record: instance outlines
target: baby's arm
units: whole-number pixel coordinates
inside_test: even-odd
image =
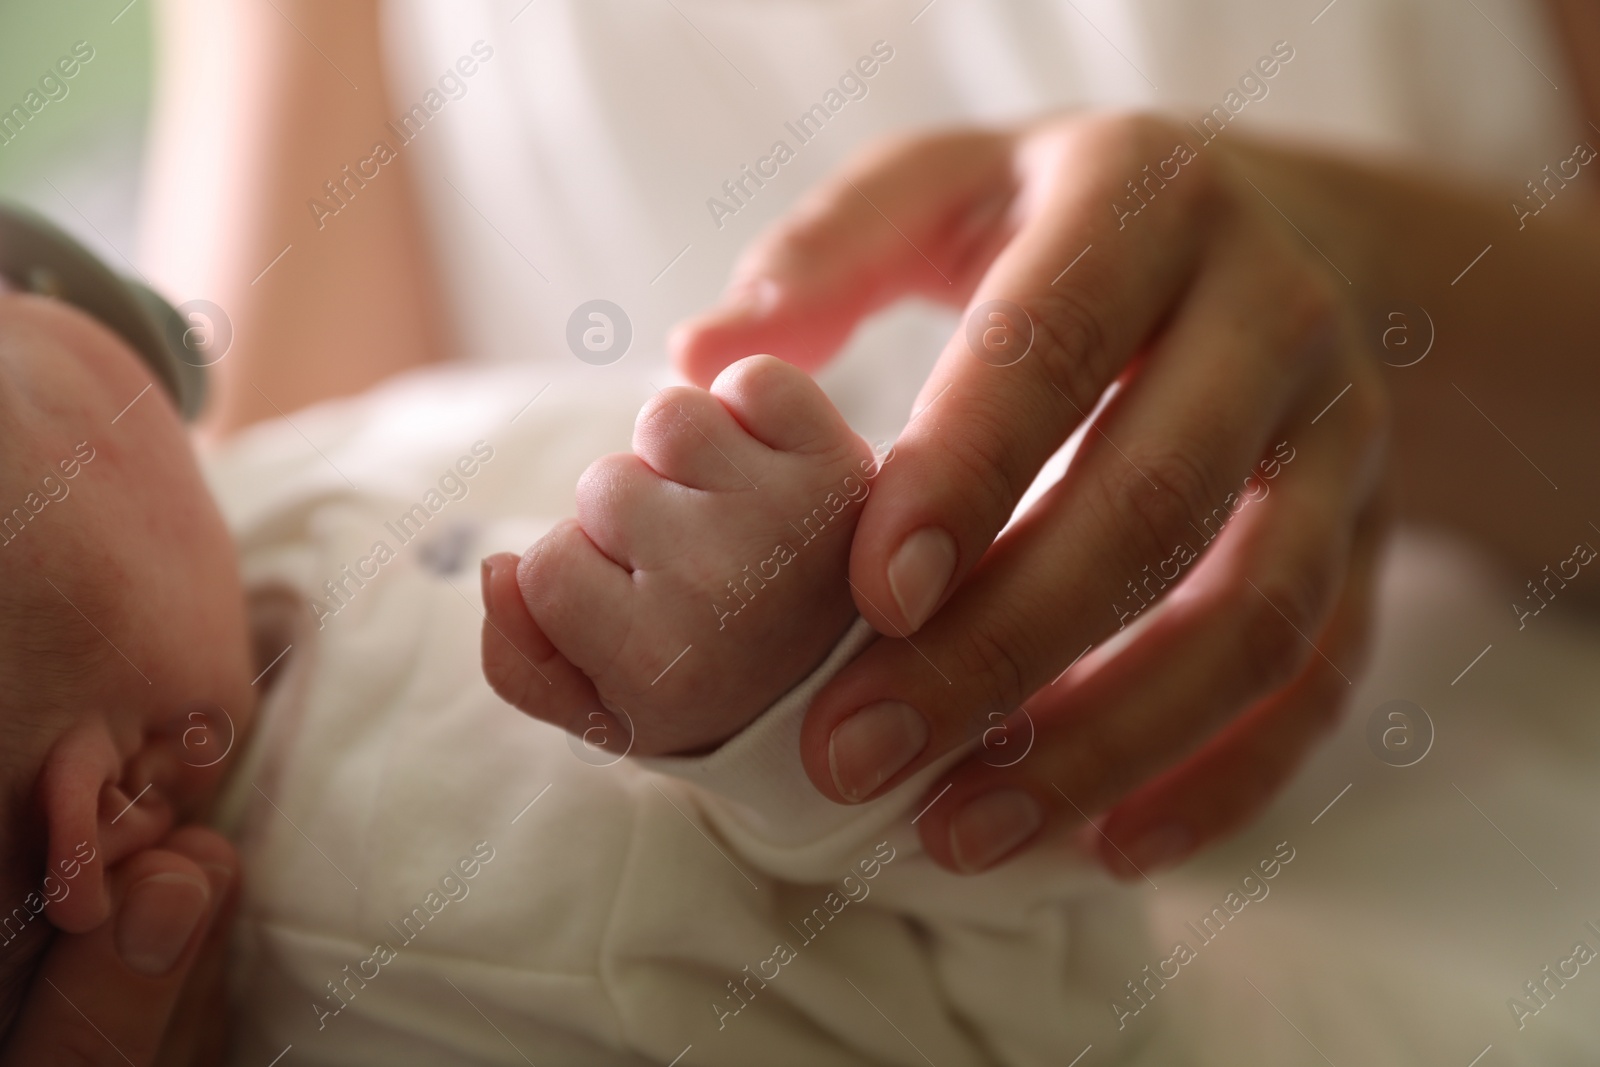
[[[635,455],[606,457],[579,484],[579,520],[560,527],[521,557],[491,557],[486,564],[485,671],[498,693],[521,709],[584,738],[599,759],[628,750],[655,774],[650,786],[693,823],[757,890],[821,901],[830,911],[854,902],[861,945],[898,946],[903,989],[923,989],[923,1020],[957,1018],[1007,1063],[1046,1062],[1083,1032],[1113,1021],[1100,998],[1087,999],[1072,964],[1089,965],[1111,942],[1126,948],[1136,924],[1123,903],[1085,902],[1108,883],[1088,864],[1049,847],[979,878],[951,875],[928,860],[916,836],[917,805],[949,763],[942,761],[872,801],[845,807],[823,798],[807,779],[799,757],[799,729],[813,695],[873,639],[872,629],[855,616],[846,569],[858,507],[890,452],[874,458],[807,376],[773,358],[756,357],[730,367],[710,391],[670,389],[645,408],[635,429]],[[808,952],[813,973],[826,955],[839,973],[816,977],[817,989],[787,977],[783,987],[797,1009],[873,965],[843,942]],[[834,766],[841,792],[870,795],[883,781],[863,782],[855,767]],[[702,877],[698,860],[684,857],[682,878]],[[946,1033],[952,1063],[965,1039]],[[793,940],[779,922],[770,936]]]

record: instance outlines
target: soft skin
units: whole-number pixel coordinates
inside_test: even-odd
[[[118,944],[105,925],[131,876],[161,874],[180,897],[186,881],[203,920],[179,953],[128,951],[143,972],[102,969],[90,984],[141,1005],[156,987],[170,1010],[204,934],[221,907],[235,867],[231,849],[213,835],[197,831],[175,836],[173,828],[202,818],[231,761],[212,757],[229,736],[243,738],[256,709],[245,604],[232,542],[201,478],[180,418],[148,370],[118,338],[71,308],[42,298],[0,294],[0,507],[24,506],[47,474],[64,486],[0,548],[0,725],[7,739],[0,765],[6,786],[7,893],[22,899],[48,871],[74,870],[69,892],[50,901],[43,915],[59,930],[82,937],[62,941],[46,960],[46,972],[70,978]],[[61,463],[91,451],[93,456],[66,479]]]
[[[865,778],[890,788],[971,736],[973,724],[1026,703],[1036,732],[1028,759],[1003,769],[969,758],[918,830],[937,860],[966,870],[954,842],[968,832],[990,839],[978,866],[1000,861],[1050,825],[1079,827],[1110,871],[1127,878],[1179,860],[1250,821],[1334,722],[1363,659],[1374,562],[1388,501],[1412,519],[1448,523],[1517,561],[1540,560],[1550,529],[1584,529],[1583,503],[1600,491],[1595,452],[1592,280],[1600,269],[1600,209],[1591,189],[1576,184],[1522,232],[1502,190],[1402,165],[1229,133],[1202,148],[1186,125],[1156,116],[1100,113],[1049,118],[1019,129],[909,136],[867,152],[759,238],[741,262],[724,306],[681,327],[673,342],[681,367],[700,382],[752,349],[815,367],[872,311],[912,293],[971,309],[992,298],[1014,301],[1034,319],[1034,349],[1010,367],[975,358],[963,330],[952,338],[917,403],[930,406],[908,428],[861,520],[850,564],[859,609],[886,637],[917,636],[873,647],[816,698],[803,733],[804,760],[818,789],[840,801],[865,795],[833,774],[853,716],[888,703],[911,708],[881,770]],[[1243,509],[1180,581],[1148,592],[1160,601],[1122,648],[1105,648],[1133,582],[1166,560],[1283,440],[1299,453],[1266,498]],[[1411,301],[1428,309],[1450,352],[1400,372],[1380,362],[1371,325]],[[1114,381],[1125,387],[1098,419],[1068,477],[990,547],[1030,480]],[[1133,218],[1118,218],[1128,185],[1187,143],[1198,150]],[[1562,489],[1556,493],[1464,398],[1476,398]],[[894,205],[891,228],[872,205]]]
[[[853,803],[894,785],[973,736],[974,725],[1029,705],[1030,758],[1004,768],[974,757],[918,828],[932,856],[958,871],[987,868],[1050,826],[1080,827],[1191,758],[1251,764],[1274,785],[1329,723],[1361,659],[1378,533],[1389,399],[1339,283],[1216,145],[1201,148],[1131,221],[1112,210],[1129,177],[1195,137],[1180,124],[1137,114],[1058,119],[1017,131],[956,133],[900,141],[868,154],[755,245],[739,269],[734,307],[685,326],[674,339],[681,365],[699,379],[745,345],[767,342],[778,355],[831,353],[863,314],[912,291],[971,308],[999,298],[1020,305],[1034,322],[1034,346],[1017,362],[978,359],[963,329],[951,341],[917,401],[922,411],[895,443],[899,459],[862,515],[850,562],[858,609],[886,638],[853,664],[814,701],[801,741],[810,777],[827,796]],[[1217,508],[1237,513],[1168,590],[1125,648],[1083,653],[1119,631],[1118,604]],[[1180,858],[1201,836],[1192,822],[1158,821],[1113,844],[1094,838],[1102,857],[1119,874]],[[1116,382],[1124,387],[1102,412],[1065,478],[991,547],[1032,478]],[[1268,497],[1237,510],[1247,482],[1281,441],[1299,453]],[[872,221],[870,202],[897,204],[899,227],[942,268],[943,278],[892,229]],[[1223,833],[1255,798],[1232,792],[1234,810],[1207,829]],[[1259,736],[1274,735],[1284,755],[1262,764]],[[1189,796],[1167,807],[1192,820],[1196,805]],[[1254,736],[1239,737],[1229,721],[1250,722]]]
[[[1355,671],[1381,514],[1348,426],[1380,427],[1390,401],[1398,413],[1389,465],[1404,514],[1448,523],[1538,570],[1556,524],[1584,527],[1580,504],[1600,493],[1600,425],[1592,416],[1600,212],[1591,191],[1575,185],[1520,233],[1504,189],[1281,137],[1253,142],[1231,127],[1119,232],[1112,208],[1146,167],[1172,174],[1173,124],[1147,116],[1079,112],[1012,129],[899,137],[822,184],[748,251],[723,304],[685,326],[675,341],[682,367],[701,385],[750,352],[771,352],[807,368],[825,360],[870,313],[911,292],[959,306],[996,295],[1022,303],[1041,321],[1041,348],[1013,369],[977,362],[957,337],[924,401],[937,397],[868,501],[850,567],[859,606],[890,638],[918,626],[917,645],[956,679],[942,694],[923,689],[928,665],[914,651],[885,649],[845,674],[814,708],[804,756],[818,789],[840,800],[829,743],[843,717],[881,697],[913,704],[933,737],[889,785],[1025,698],[1040,730],[1026,763],[1025,797],[1060,822],[1103,816],[1098,857],[1120,876],[1178,860],[1247,823],[1276,792],[1336,713]],[[190,1],[167,27],[173,56],[156,190],[163,210],[148,228],[174,291],[209,291],[234,316],[239,342],[218,369],[223,430],[303,404],[440,356],[441,288],[431,284],[418,200],[399,180],[369,194],[343,234],[320,234],[318,256],[289,255],[262,279],[261,267],[307,230],[298,197],[393,113],[367,83],[382,84],[374,3],[278,5],[339,56],[357,94],[272,11]],[[1260,458],[1243,445],[1283,441],[1261,425],[1285,414],[1269,404],[1195,432],[1195,418],[1265,367],[1295,374],[1305,424],[1348,383],[1355,386],[1314,428],[1342,435],[1339,445],[1302,454],[1254,513],[1264,556],[1236,550],[1205,588],[1184,589],[1222,607],[1203,624],[1152,628],[1134,656],[1084,690],[1100,660],[1091,652],[1054,688],[1039,690],[1118,624],[1110,606],[1135,574],[1172,556],[1157,492],[1105,443],[1112,439],[1149,474],[1218,505]],[[1017,533],[991,567],[984,554],[1036,467],[1146,339],[1162,333],[1184,368],[1204,354],[1160,309],[1223,316],[1218,287],[1249,314],[1215,325],[1256,357],[1188,392],[1139,391],[1173,405],[1138,451],[1109,423],[1088,435],[1104,455],[1070,501]],[[1389,312],[1396,298],[1425,305],[1451,337],[1451,356],[1383,377],[1389,401],[1365,378],[1337,377],[1346,338],[1308,359],[1287,341],[1318,323]],[[1600,9],[1582,0],[1546,0],[1571,64],[1560,95],[1600,126]],[[956,865],[948,839],[955,798],[980,799],[994,769],[973,760],[919,826],[934,856]],[[1496,397],[1494,417],[1563,487],[1553,493],[1451,385],[1472,398]],[[1176,643],[1193,662],[1225,643],[1214,674],[1189,678],[1164,655]],[[1062,511],[1093,521],[1085,489],[1110,496],[1099,530],[1069,528]],[[1044,357],[1062,364],[1056,388],[1015,389]],[[239,122],[206,121],[216,92],[237,94]],[[1127,573],[1094,583],[1140,541],[1155,541]],[[928,529],[905,562],[896,598],[890,560]],[[1231,233],[1270,254],[1222,256]],[[1450,282],[1491,242],[1495,248],[1455,287]],[[1318,454],[1336,469],[1302,466]]]
[[[486,676],[500,696],[530,715],[569,730],[591,745],[644,756],[701,751],[724,742],[821,663],[854,615],[845,574],[855,522],[882,464],[806,374],[770,356],[754,356],[726,369],[708,391],[680,386],[663,391],[640,411],[634,434],[634,453],[608,456],[591,465],[577,488],[578,520],[561,524],[518,559],[502,554],[485,560],[483,658]]]
[[[109,872],[111,908],[107,921],[84,933],[56,935],[21,1006],[15,1027],[0,1040],[0,1067],[33,1067],[38,1064],[79,1064],[85,1067],[121,1067],[154,1063],[169,1067],[214,1067],[225,1061],[227,1009],[226,956],[231,917],[239,895],[238,857],[231,845],[213,831],[183,826],[156,847],[136,853]],[[192,918],[194,925],[170,968],[152,975],[141,953],[151,945],[150,933],[182,935],[181,923]],[[151,913],[148,895],[153,885],[163,892],[193,895],[203,887],[207,897],[187,910]]]

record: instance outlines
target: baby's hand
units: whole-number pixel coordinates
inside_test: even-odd
[[[855,617],[847,571],[853,529],[879,462],[806,374],[770,356],[753,356],[728,367],[707,392],[693,387],[670,388],[645,405],[636,422],[632,454],[610,454],[588,468],[577,489],[579,519],[564,521],[517,560],[506,553],[484,562],[483,670],[497,693],[519,709],[613,751],[652,755],[702,752],[730,738],[819,665]]]

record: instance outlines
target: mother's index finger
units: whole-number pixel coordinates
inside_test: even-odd
[[[859,610],[885,635],[900,636],[918,630],[983,554],[1047,459],[1067,440],[1165,317],[1196,268],[1204,238],[1195,206],[1207,197],[1210,182],[1193,150],[1173,143],[1178,134],[1163,121],[1118,119],[1081,122],[1021,144],[1018,164],[1028,175],[1021,199],[1029,217],[980,282],[964,320],[919,396],[915,413],[896,444],[896,462],[883,471],[855,535],[850,568]],[[1178,155],[1189,160],[1175,180],[1165,182],[1135,220],[1121,201],[1135,176]]]

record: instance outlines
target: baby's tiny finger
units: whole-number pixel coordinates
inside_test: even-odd
[[[558,653],[533,620],[517,584],[518,557],[506,552],[484,559],[482,571],[485,618],[482,633],[482,654],[484,675],[500,698],[532,717],[560,726],[568,725],[559,710],[586,687],[593,700],[592,684]]]

